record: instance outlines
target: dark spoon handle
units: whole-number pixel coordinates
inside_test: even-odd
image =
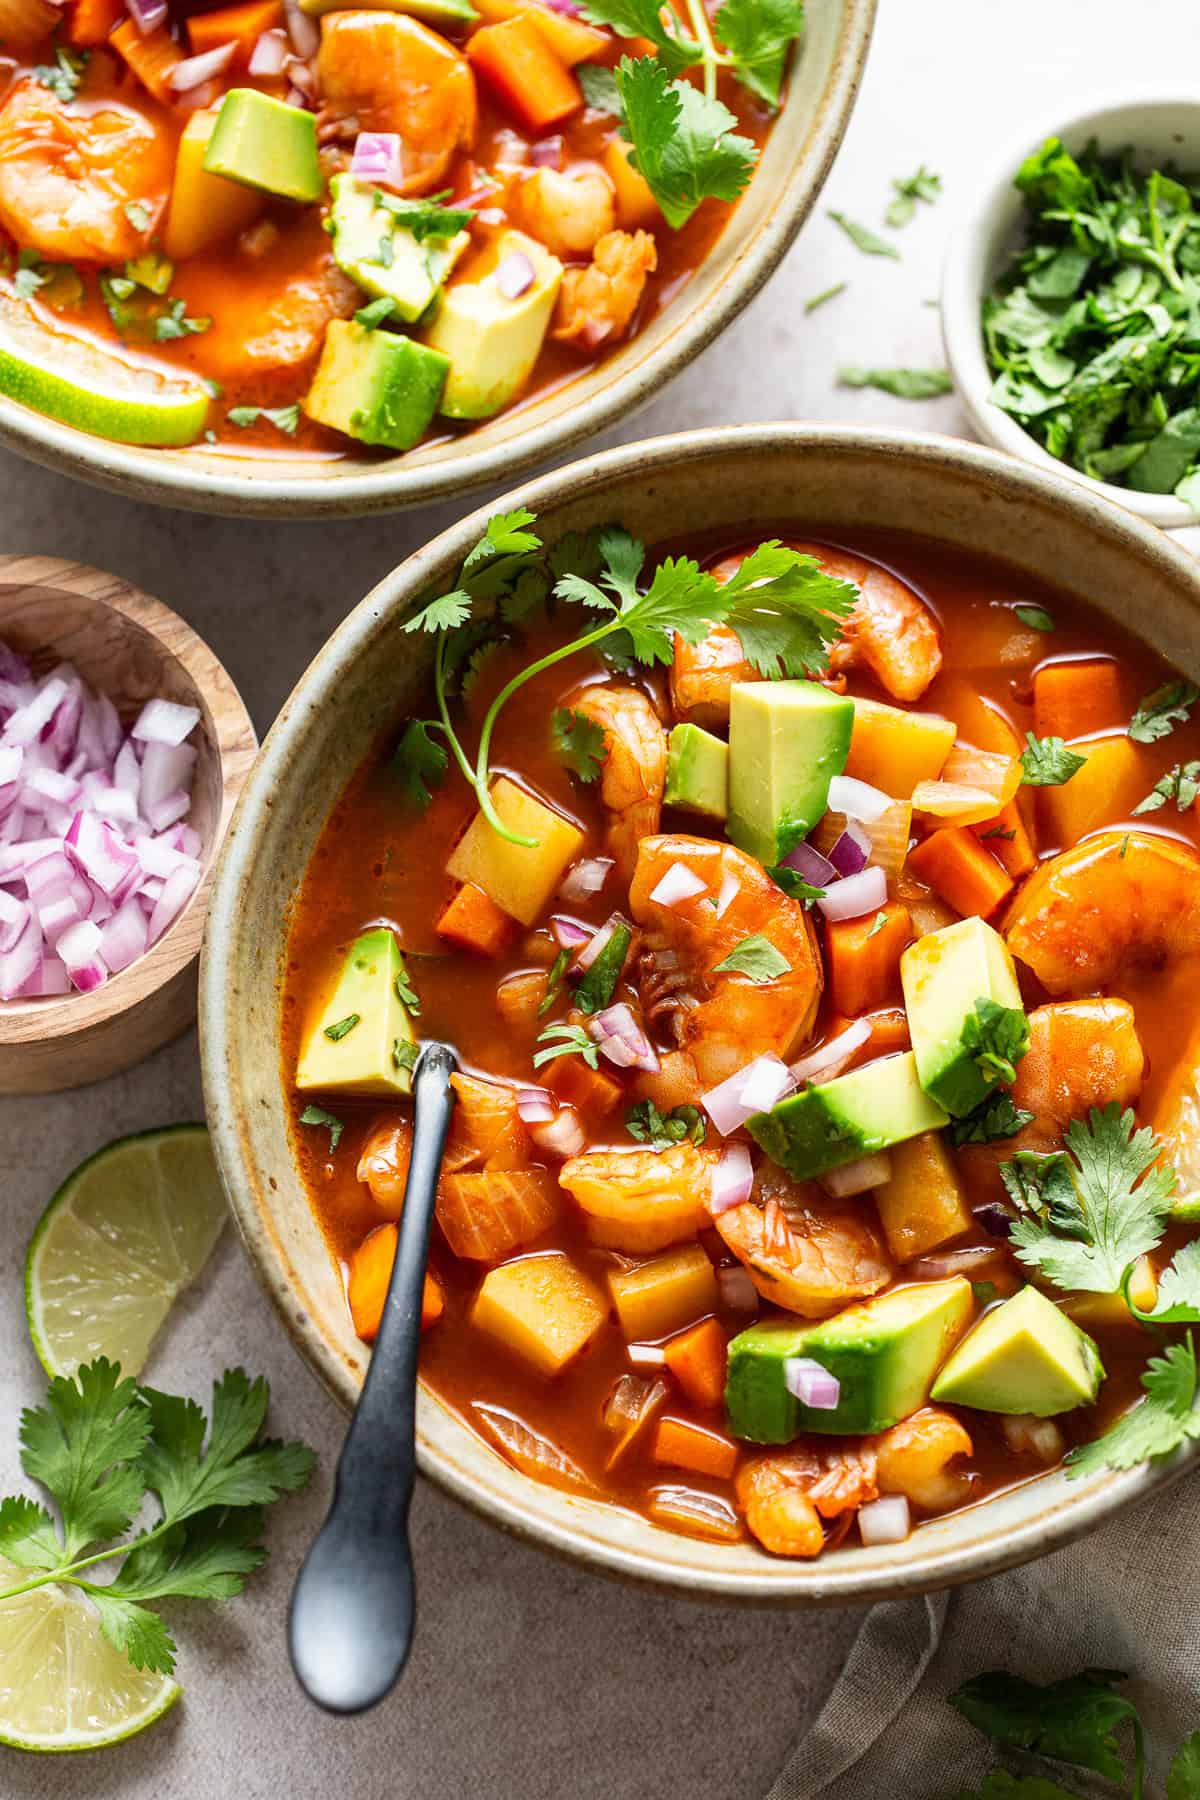
[[[331,1508],[296,1580],[289,1616],[289,1650],[296,1675],[311,1699],[330,1712],[348,1715],[364,1711],[384,1697],[401,1673],[411,1648],[415,1617],[415,1590],[407,1525],[416,1472],[415,1439],[416,1386],[424,1275],[436,1187],[454,1100],[449,1078],[457,1063],[446,1045],[426,1043],[414,1072],[415,1119],[413,1142],[393,1272],[367,1377],[339,1459]]]

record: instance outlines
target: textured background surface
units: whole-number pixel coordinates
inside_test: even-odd
[[[344,1421],[292,1354],[231,1239],[173,1324],[152,1366],[156,1382],[203,1393],[212,1374],[236,1360],[271,1377],[276,1430],[306,1436],[323,1454],[315,1489],[275,1515],[271,1566],[240,1603],[175,1612],[186,1698],[171,1718],[135,1743],[90,1758],[34,1759],[0,1751],[0,1793],[8,1800],[290,1799],[431,1800],[481,1794],[501,1800],[745,1800],[762,1793],[837,1673],[860,1616],[854,1611],[808,1615],[711,1609],[608,1585],[513,1544],[424,1485],[414,1511],[423,1622],[403,1688],[368,1720],[334,1725],[305,1707],[287,1669],[282,1638],[286,1597],[303,1546],[321,1514]],[[935,297],[946,230],[996,156],[1024,130],[1114,98],[1175,91],[1170,49],[1190,30],[1191,0],[1141,0],[1134,32],[1122,0],[884,0],[860,101],[824,200],[877,227],[891,180],[923,163],[944,174],[946,198],[897,237],[902,263],[861,257],[819,208],[764,296],[646,413],[596,446],[680,428],[774,417],[838,419],[962,430],[955,401],[915,404],[833,386],[837,363],[941,363]],[[350,606],[397,561],[464,507],[331,526],[234,523],[141,507],[69,483],[0,452],[0,552],[63,553],[122,573],[186,614],[226,661],[262,733],[307,661]],[[42,1377],[26,1341],[18,1275],[31,1225],[63,1174],[115,1134],[201,1114],[196,1052],[189,1037],[117,1080],[56,1100],[0,1101],[0,1166],[6,1182],[0,1237],[0,1494],[16,1485],[16,1408],[41,1394]],[[849,291],[808,317],[802,301],[844,278]]]

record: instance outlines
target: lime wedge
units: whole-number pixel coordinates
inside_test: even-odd
[[[44,1586],[0,1603],[0,1641],[5,1646],[0,1671],[0,1744],[34,1752],[64,1752],[90,1750],[119,1742],[140,1732],[167,1712],[179,1697],[181,1689],[170,1677],[135,1670],[125,1656],[103,1638],[96,1613],[86,1601],[57,1586]],[[18,1584],[31,1573],[0,1559],[0,1590]]]
[[[191,1124],[150,1131],[114,1141],[77,1168],[54,1195],[38,1224],[27,1255],[25,1278],[26,1311],[33,1346],[48,1375],[73,1374],[79,1365],[102,1355],[119,1364],[124,1375],[137,1376],[176,1297],[203,1269],[228,1214],[205,1127]]]
[[[114,441],[147,446],[181,446],[195,442],[204,428],[210,397],[207,389],[196,380],[178,380],[150,368],[127,362],[86,339],[55,331],[10,297],[0,293],[0,393],[78,429]]]

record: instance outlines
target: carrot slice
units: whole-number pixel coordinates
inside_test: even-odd
[[[482,890],[471,883],[464,883],[438,920],[436,929],[439,934],[478,954],[491,957],[499,954],[509,940],[514,923]]]
[[[165,27],[160,26],[144,38],[131,18],[112,32],[110,42],[146,89],[163,104],[171,104],[175,97],[168,84],[169,73],[184,59],[181,52]]]
[[[237,45],[233,66],[243,66],[248,62],[261,33],[282,25],[284,14],[282,0],[241,0],[241,3],[223,7],[211,12],[194,14],[188,21],[189,38],[193,54],[202,54],[232,41]]]
[[[656,1462],[685,1469],[725,1480],[732,1475],[737,1464],[739,1449],[734,1441],[723,1434],[681,1419],[667,1417],[659,1421],[654,1438],[653,1457]]]
[[[576,79],[556,55],[539,29],[526,14],[477,30],[467,46],[467,58],[505,106],[528,128],[538,133],[581,109],[584,95]]]
[[[76,0],[70,12],[65,35],[71,45],[81,47],[93,47],[104,43],[117,25],[129,17],[122,0]]]
[[[1070,740],[1122,723],[1121,700],[1118,668],[1114,661],[1093,659],[1073,662],[1052,663],[1039,668],[1034,677],[1034,703],[1035,731],[1038,736],[1058,736]]]
[[[1016,802],[1012,801],[993,818],[971,827],[974,834],[1014,880],[1020,880],[1036,866],[1037,858],[1035,848],[1025,821]]]
[[[720,1407],[725,1389],[727,1353],[725,1334],[717,1319],[709,1318],[670,1339],[663,1349],[667,1366],[679,1382],[687,1398],[697,1406],[711,1408]]]
[[[373,1343],[380,1325],[396,1252],[398,1230],[395,1224],[388,1223],[374,1230],[359,1246],[351,1259],[347,1283],[347,1296],[356,1333],[364,1342]],[[436,1275],[426,1272],[422,1303],[422,1330],[436,1323],[444,1311],[444,1293]]]
[[[897,902],[890,902],[877,912],[857,919],[831,922],[826,926],[826,960],[832,1002],[838,1011],[852,1017],[882,1006],[897,989],[900,955],[914,937],[909,909]]]
[[[614,1111],[624,1098],[624,1090],[620,1083],[603,1071],[590,1069],[578,1056],[558,1058],[545,1069],[545,1082],[558,1099],[569,1102],[585,1113],[603,1118]]]
[[[963,916],[990,917],[1012,889],[1013,879],[969,830],[962,826],[937,830],[908,856],[908,869]]]

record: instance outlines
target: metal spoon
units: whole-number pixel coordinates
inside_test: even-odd
[[[411,1648],[415,1621],[415,1587],[407,1525],[415,1478],[415,1405],[423,1283],[436,1187],[454,1100],[449,1077],[457,1066],[453,1051],[438,1042],[426,1042],[414,1070],[415,1124],[395,1261],[380,1327],[363,1389],[340,1456],[331,1507],[296,1580],[289,1615],[289,1651],[294,1671],[309,1697],[329,1712],[354,1715],[371,1707],[387,1694],[403,1670]]]

